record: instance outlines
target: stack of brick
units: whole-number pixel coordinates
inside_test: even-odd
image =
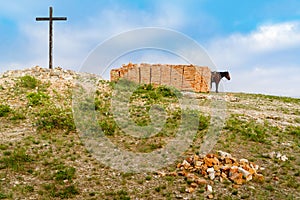
[[[190,193],[194,192],[196,188],[200,185],[206,185],[207,190],[212,190],[212,186],[208,185],[214,181],[219,181],[221,182],[228,181],[232,182],[234,187],[240,187],[240,185],[244,184],[253,179],[259,182],[264,182],[264,176],[258,170],[264,170],[254,163],[250,162],[246,159],[242,159],[238,160],[228,153],[222,151],[218,151],[218,155],[214,154],[208,154],[204,156],[193,155],[183,160],[183,162],[177,164],[176,170],[168,173],[158,172],[159,176],[183,176],[191,182],[188,188],[186,188],[186,192]]]
[[[222,151],[218,151],[219,155],[211,154],[207,154],[206,156],[202,157],[195,155],[187,158],[177,165],[177,172],[172,172],[171,175],[179,175],[184,176],[189,179],[193,180],[195,186],[209,183],[205,179],[201,178],[197,175],[203,176],[212,180],[218,180],[222,182],[226,180],[230,181],[237,186],[245,183],[252,180],[254,178],[260,182],[264,180],[264,176],[258,172],[260,168],[259,166],[251,162],[246,159],[240,159],[239,161],[231,156],[231,154]],[[193,185],[189,188],[188,188],[187,192],[193,192]]]
[[[200,92],[209,92],[210,89],[211,73],[210,69],[207,67],[203,67],[192,65],[179,65],[157,64],[145,64],[147,63],[135,64],[130,63],[125,65],[118,69],[112,69],[110,74],[111,76],[111,81],[117,81],[122,78],[141,84],[145,84],[164,85],[171,86],[181,90]]]

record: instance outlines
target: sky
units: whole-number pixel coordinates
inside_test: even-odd
[[[65,69],[80,71],[82,64],[90,53],[100,44],[124,32],[139,28],[154,27],[177,31],[192,39],[202,46],[213,61],[219,71],[229,70],[232,79],[229,81],[224,79],[222,83],[226,92],[233,92],[256,93],[295,97],[300,98],[300,0],[253,0],[249,1],[233,0],[116,0],[42,0],[16,0],[12,1],[0,0],[0,73],[8,70],[29,68],[38,65],[42,67],[48,67],[48,22],[35,22],[36,17],[48,17],[49,6],[53,6],[54,16],[68,16],[67,22],[54,22],[54,67],[59,66]],[[124,62],[141,62],[145,61],[178,63],[182,61],[174,56],[166,56],[167,53],[147,51],[148,57],[137,56],[132,53],[113,62],[115,67]]]

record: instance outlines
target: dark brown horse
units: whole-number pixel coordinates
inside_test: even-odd
[[[224,77],[229,80],[230,80],[230,75],[228,71],[223,72],[219,72],[213,71],[215,72],[211,72],[211,89],[212,87],[212,83],[215,82],[216,86],[216,91],[218,94],[218,88],[220,80]]]

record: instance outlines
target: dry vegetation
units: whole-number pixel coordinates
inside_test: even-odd
[[[51,81],[27,75],[19,77],[0,77],[0,199],[142,199],[206,199],[208,194],[204,186],[197,186],[194,192],[190,193],[185,191],[192,182],[186,177],[169,175],[161,176],[156,172],[135,173],[129,172],[121,172],[108,167],[96,160],[93,155],[87,151],[78,134],[73,120],[72,109],[72,89],[68,83],[58,79],[55,84]],[[227,105],[226,110],[227,114],[226,123],[212,152],[215,153],[219,150],[230,153],[237,159],[245,158],[259,165],[265,180],[253,180],[237,186],[229,181],[210,180],[204,177],[213,188],[213,198],[218,199],[300,199],[300,99],[262,95],[233,93],[222,96],[225,100]],[[209,109],[210,103],[217,94],[196,94],[200,104],[195,106],[198,110],[187,111],[177,106],[180,95],[174,90],[164,87],[155,88],[150,85],[140,86],[131,97],[130,117],[140,126],[145,126],[150,123],[149,109],[155,104],[161,105],[167,112],[166,123],[161,131],[153,137],[140,139],[125,135],[115,122],[110,109],[111,90],[115,87],[111,82],[99,81],[95,97],[95,106],[99,125],[110,140],[121,148],[129,151],[147,153],[163,147],[176,134],[183,112],[194,112],[199,118],[199,124],[198,131],[190,147],[180,158],[170,165],[158,170],[167,174],[176,170],[176,166],[185,158],[197,153],[209,126]],[[287,156],[288,160],[283,161],[269,155],[272,151]]]

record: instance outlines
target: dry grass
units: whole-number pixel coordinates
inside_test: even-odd
[[[126,173],[114,170],[97,161],[86,149],[76,131],[71,110],[71,93],[68,89],[61,91],[42,81],[26,77],[22,79],[16,79],[14,84],[8,84],[0,81],[0,98],[6,102],[0,104],[0,199],[140,199],[206,199],[206,192],[204,187],[198,187],[193,194],[185,193],[185,189],[190,182],[182,177],[175,177],[169,176],[161,177],[154,173]],[[246,158],[258,164],[265,169],[263,173],[265,177],[265,182],[253,181],[234,189],[231,183],[225,182],[212,182],[215,199],[300,199],[300,122],[299,118],[300,108],[300,100],[290,98],[261,95],[241,94],[226,94],[227,116],[226,124],[213,151],[220,150],[230,152],[235,158]],[[131,118],[142,127],[151,122],[148,111],[153,104],[160,104],[167,112],[167,122],[162,131],[152,137],[139,139],[123,134],[115,123],[113,116],[109,109],[112,85],[106,82],[101,82],[96,97],[96,108],[100,126],[104,129],[107,137],[121,148],[135,152],[147,153],[163,147],[170,139],[174,138],[181,116],[184,111],[179,108],[177,98],[166,88],[155,89],[150,86],[141,86],[131,99]],[[200,118],[199,130],[193,142],[185,154],[187,156],[197,152],[209,124],[209,113],[196,112]],[[264,154],[273,151],[279,152],[289,157],[288,161],[283,162],[275,158],[267,158]],[[210,104],[211,99],[202,99],[199,105],[201,110],[205,110]],[[160,171],[170,172],[175,170],[176,164],[182,160],[176,160],[173,165],[167,166]],[[209,98],[214,95],[203,95]]]

